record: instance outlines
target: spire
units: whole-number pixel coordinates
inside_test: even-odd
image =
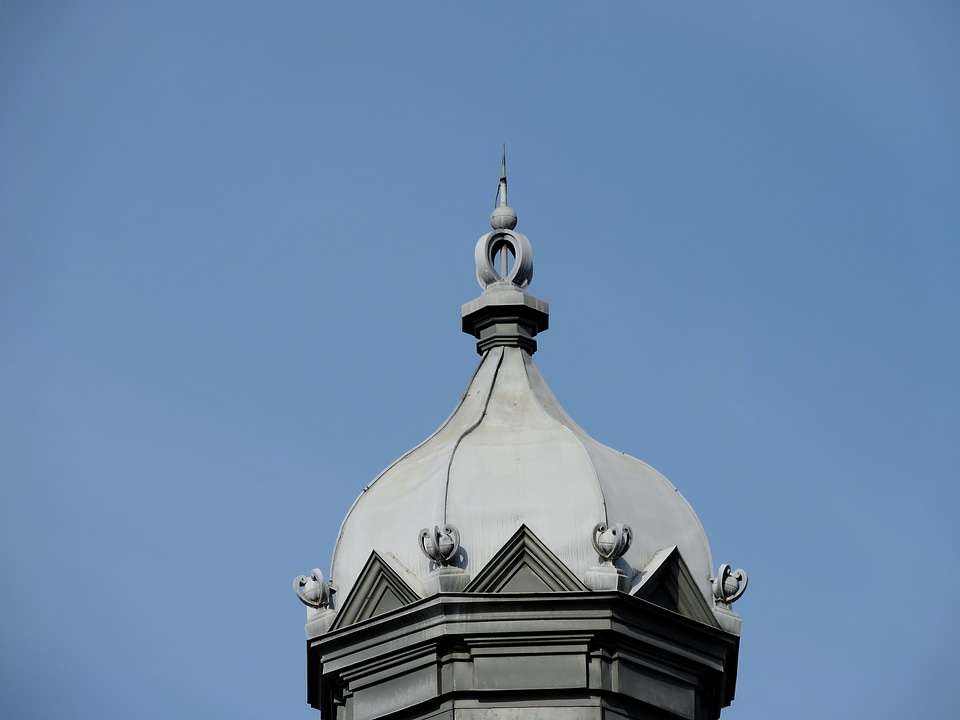
[[[502,149],[501,173],[497,195],[498,203],[495,201],[495,208],[491,215],[490,221],[493,229],[498,230],[504,229],[513,230],[517,224],[517,216],[515,211],[508,206],[507,201],[507,183],[505,149],[505,143]]]
[[[505,143],[502,147],[501,174],[498,190],[499,206],[507,206],[507,180],[506,171],[505,148]]]
[[[517,213],[507,205],[507,177],[504,145],[501,162],[501,172],[495,207],[489,219],[493,230],[480,238],[475,249],[478,282],[483,289],[481,296],[462,307],[462,330],[477,337],[477,351],[481,355],[489,349],[497,346],[520,347],[532,354],[537,350],[535,335],[548,328],[548,304],[527,294],[526,289],[533,277],[532,249],[528,238],[516,231]]]

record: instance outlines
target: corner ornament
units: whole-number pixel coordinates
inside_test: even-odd
[[[331,607],[334,589],[324,579],[322,572],[318,569],[313,569],[309,577],[302,575],[296,577],[293,584],[294,590],[301,602],[308,607],[317,610]]]
[[[747,573],[741,569],[731,571],[730,565],[724,564],[719,567],[717,577],[711,579],[715,600],[724,605],[730,605],[742,596],[747,586],[748,580]]]
[[[596,525],[593,531],[591,540],[594,548],[605,564],[611,564],[627,552],[632,542],[633,533],[629,526],[621,523],[617,523],[609,526],[602,522]]]
[[[444,567],[449,566],[456,556],[460,548],[460,534],[456,527],[451,524],[445,524],[442,529],[438,526],[434,526],[433,530],[424,527],[419,534],[419,542],[421,551],[431,560],[439,566]]]

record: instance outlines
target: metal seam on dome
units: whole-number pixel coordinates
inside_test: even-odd
[[[531,355],[522,358],[525,379],[531,395],[543,414],[562,428],[573,438],[584,455],[591,470],[600,500],[603,513],[603,522],[610,523],[607,511],[605,498],[602,485],[597,474],[596,467],[585,445],[577,433],[567,425],[553,416],[541,402],[531,383],[528,363],[536,366]]]
[[[392,462],[377,475],[371,482],[366,485],[350,507],[341,523],[335,542],[330,564],[330,583],[334,580],[333,574],[341,541],[347,523],[358,504],[370,488],[395,467],[410,457],[440,434],[443,430],[458,413],[466,400],[470,390],[484,364],[485,357],[476,367],[466,387],[453,411],[435,431],[417,445]],[[446,497],[444,503],[444,516],[446,509]],[[483,410],[484,414],[486,410],[486,403]]]
[[[451,452],[446,473],[443,503],[443,513],[442,518],[444,523],[449,522],[447,515],[447,511],[450,482],[452,467],[458,450],[460,445],[467,436],[475,431],[480,425],[487,414],[487,409],[489,405],[503,361],[504,355],[504,348],[500,347],[500,355],[497,362],[480,417],[458,437]]]

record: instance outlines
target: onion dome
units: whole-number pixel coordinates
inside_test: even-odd
[[[444,590],[460,590],[490,562],[520,528],[527,527],[583,584],[584,589],[636,591],[665,552],[678,553],[705,608],[725,607],[747,582],[741,570],[713,579],[710,549],[703,528],[689,504],[666,478],[646,463],[598,443],[574,422],[557,401],[534,362],[537,334],[548,328],[548,304],[526,292],[534,272],[530,240],[516,231],[517,215],[508,205],[504,160],[496,207],[491,216],[492,230],[478,240],[475,255],[481,296],[462,306],[462,331],[474,336],[481,361],[455,410],[433,435],[394,462],[365,488],[344,519],[332,558],[330,582],[340,606],[349,599],[373,551],[387,558],[406,576],[419,579],[425,595]],[[319,594],[322,577],[300,578],[298,592]],[[452,585],[427,581],[441,571],[461,577]],[[325,607],[336,610],[333,600]]]

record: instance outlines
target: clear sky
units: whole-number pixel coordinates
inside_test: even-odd
[[[568,412],[596,439],[657,466],[692,502],[709,536],[715,561],[747,569],[751,585],[736,607],[744,619],[737,697],[724,719],[956,717],[960,477],[960,4],[951,0],[854,0],[562,3],[106,2],[62,3],[9,0],[0,4],[0,719],[95,718],[316,718],[305,702],[304,612],[290,588],[294,575],[328,565],[339,524],[356,495],[384,466],[432,432],[453,409],[477,362],[473,340],[460,332],[459,306],[477,295],[472,253],[494,203],[502,142],[507,144],[511,203],[533,245],[536,274],[529,291],[551,304],[551,329],[541,337],[537,363]]]

